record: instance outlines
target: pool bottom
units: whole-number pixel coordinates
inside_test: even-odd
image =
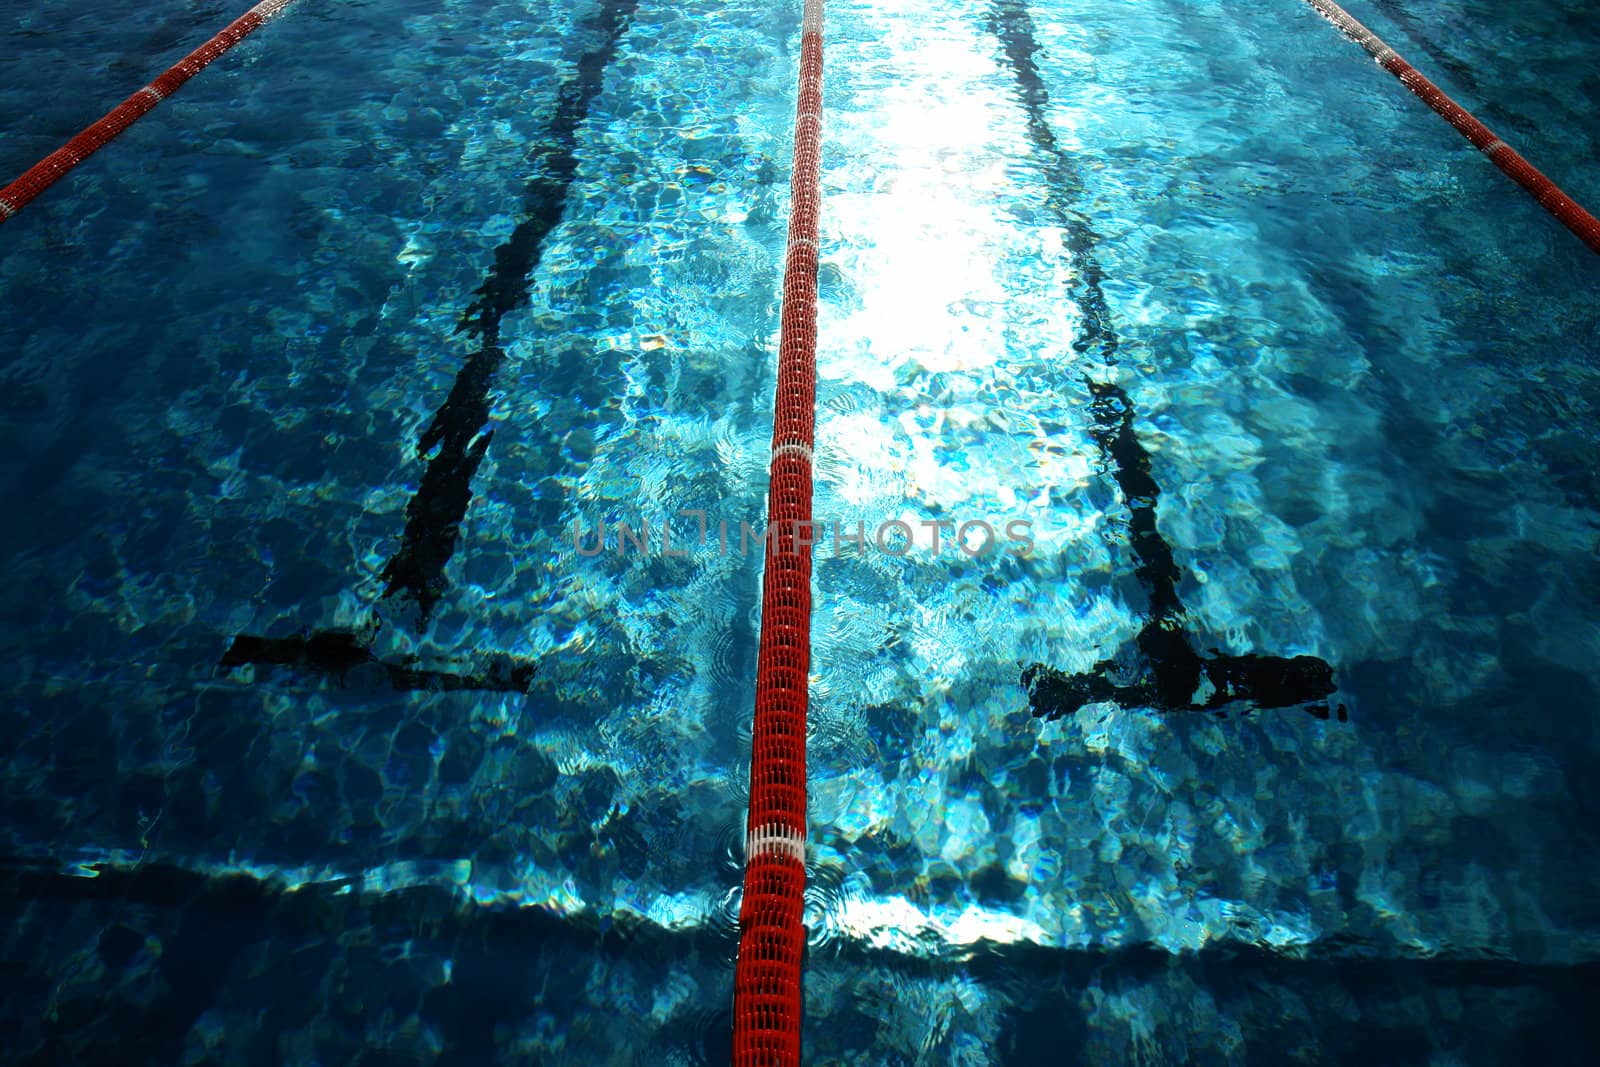
[[[212,876],[154,863],[88,877],[12,865],[0,868],[0,921],[4,921],[3,1019],[18,1063],[499,1063],[727,1063],[734,930],[718,923],[671,931],[651,924],[563,919],[539,908],[461,906],[450,890],[426,885],[373,894],[339,881],[290,889],[243,875]],[[1358,943],[1329,943],[1302,959],[1242,944],[1177,955],[1152,948],[1064,951],[1028,946],[982,946],[966,960],[919,959],[838,939],[812,951],[808,961],[806,1047],[811,1062],[883,1064],[1347,1062],[1417,1063],[1590,1062],[1600,1046],[1583,1020],[1600,966],[1546,967],[1483,959],[1369,957]],[[48,974],[16,961],[58,960]]]

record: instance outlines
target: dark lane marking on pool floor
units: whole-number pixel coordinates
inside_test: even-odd
[[[381,671],[395,690],[526,692],[537,669],[537,661],[500,652],[482,655],[475,671],[461,672],[422,668],[416,656],[393,662],[377,658],[357,634],[351,631],[330,630],[283,638],[265,638],[248,635],[237,636],[217,667],[225,671],[250,665],[296,667],[333,675],[342,681],[357,668],[374,667]]]
[[[492,440],[489,394],[505,356],[499,341],[502,317],[527,302],[546,237],[561,221],[577,167],[577,134],[638,5],[638,0],[604,0],[589,22],[577,31],[578,39],[599,40],[576,63],[577,72],[562,83],[550,124],[527,158],[532,174],[524,190],[521,220],[495,252],[494,264],[456,328],[481,342],[459,371],[446,398],[418,439],[418,455],[430,456],[418,489],[408,504],[401,546],[380,572],[386,598],[402,592],[414,600],[424,624],[446,589],[444,571],[458,544],[460,524],[472,500],[472,482]],[[357,665],[377,665],[399,689],[525,691],[535,672],[531,661],[490,652],[488,672],[461,674],[420,670],[410,661],[394,663],[375,658],[359,636],[349,631],[331,630],[284,639],[239,634],[223,657],[218,669],[231,669],[253,663],[307,668],[342,676]]]
[[[526,303],[548,234],[560,223],[577,169],[577,134],[638,5],[637,0],[607,0],[580,34],[599,37],[602,43],[580,56],[576,74],[561,85],[554,114],[544,137],[527,159],[534,174],[525,188],[522,218],[506,241],[495,250],[495,262],[456,330],[478,339],[481,346],[460,369],[448,396],[418,440],[418,455],[432,454],[416,494],[408,505],[401,547],[381,571],[385,599],[401,592],[414,599],[425,622],[447,587],[443,572],[457,548],[460,525],[472,498],[471,484],[495,434],[489,426],[489,392],[506,356],[499,340],[502,317]]]
[[[1038,662],[1024,668],[1020,678],[1035,717],[1061,718],[1097,701],[1169,711],[1220,710],[1239,701],[1256,708],[1302,707],[1322,719],[1330,715],[1327,704],[1315,704],[1336,690],[1331,665],[1311,656],[1226,655],[1214,650],[1205,657],[1196,652],[1184,627],[1186,616],[1176,587],[1181,574],[1173,552],[1157,527],[1157,507],[1161,491],[1152,473],[1151,458],[1134,430],[1135,407],[1120,385],[1084,378],[1091,395],[1091,433],[1130,513],[1130,542],[1137,562],[1135,573],[1149,600],[1147,619],[1134,642],[1137,665],[1124,664],[1116,657],[1098,662],[1090,673],[1070,674]],[[1075,271],[1068,293],[1080,310],[1080,328],[1071,345],[1078,355],[1096,358],[1106,370],[1116,367],[1120,343],[1103,290],[1104,272],[1096,254],[1098,238],[1089,220],[1072,206],[1085,192],[1073,160],[1059,145],[1047,120],[1049,97],[1034,57],[1040,51],[1027,5],[1020,0],[995,0],[985,23],[997,40],[1016,82],[1030,143],[1046,162],[1046,202],[1066,234],[1065,246],[1073,254]],[[1340,705],[1337,716],[1344,722],[1347,711]]]

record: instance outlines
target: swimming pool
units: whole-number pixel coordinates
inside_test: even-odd
[[[1375,1057],[1382,1062],[1580,1061],[1600,946],[1596,697],[1600,277],[1593,256],[1305,4],[830,2],[825,90],[816,513],[830,524],[815,553],[806,1042],[812,1063],[1174,1062]],[[297,3],[0,230],[6,648],[13,650],[4,737],[4,1012],[23,1061],[470,1062],[691,1063],[726,1057],[762,559],[740,527],[763,519],[799,29],[798,4]],[[1350,9],[1592,208],[1599,199],[1595,17],[1578,3],[1369,2]],[[135,12],[48,0],[3,17],[1,174],[21,171],[238,13],[222,3],[163,0]],[[1299,707],[1175,715],[1100,700],[1070,711],[1037,682],[1098,675],[1129,687],[1157,601],[1197,655],[1321,659],[1338,683],[1325,718]]]

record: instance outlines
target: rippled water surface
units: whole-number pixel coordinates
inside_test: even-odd
[[[1597,677],[1600,654],[1600,260],[1300,0],[1234,6],[1206,0],[831,0],[827,17],[813,650],[807,1061],[816,1063],[1583,1062],[1600,1051],[1582,1021],[1600,970]],[[18,1062],[704,1063],[727,1059],[800,4],[300,0],[0,229],[0,549],[8,678],[0,711],[0,1012]],[[1580,0],[1352,0],[1349,10],[1591,208],[1600,203],[1600,19]],[[44,0],[0,16],[0,177],[8,180],[238,14],[216,0],[163,0],[133,8]],[[1316,657],[1338,684],[1326,705],[1177,711],[1125,695],[1049,719],[1024,677],[1146,679],[1153,618],[1211,663]]]

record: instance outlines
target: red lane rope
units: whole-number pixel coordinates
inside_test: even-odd
[[[1596,252],[1600,252],[1600,222],[1475,117],[1457,104],[1433,83],[1333,0],[1305,0],[1308,4],[1354,41],[1448,122],[1497,166],[1535,198],[1539,204]]]
[[[208,65],[290,4],[294,0],[260,0],[254,7],[158,77],[0,191],[0,222],[4,222],[80,163],[124,131]]]
[[[735,976],[733,1062],[738,1067],[787,1067],[799,1065],[803,1008],[801,973],[806,934],[802,921],[806,847],[806,749],[811,603],[812,448],[814,443],[818,240],[820,173],[823,0],[805,0],[791,189],[792,205],[784,280],[769,489],[769,543],[764,576],[754,718],[744,886],[740,914],[741,935]]]

